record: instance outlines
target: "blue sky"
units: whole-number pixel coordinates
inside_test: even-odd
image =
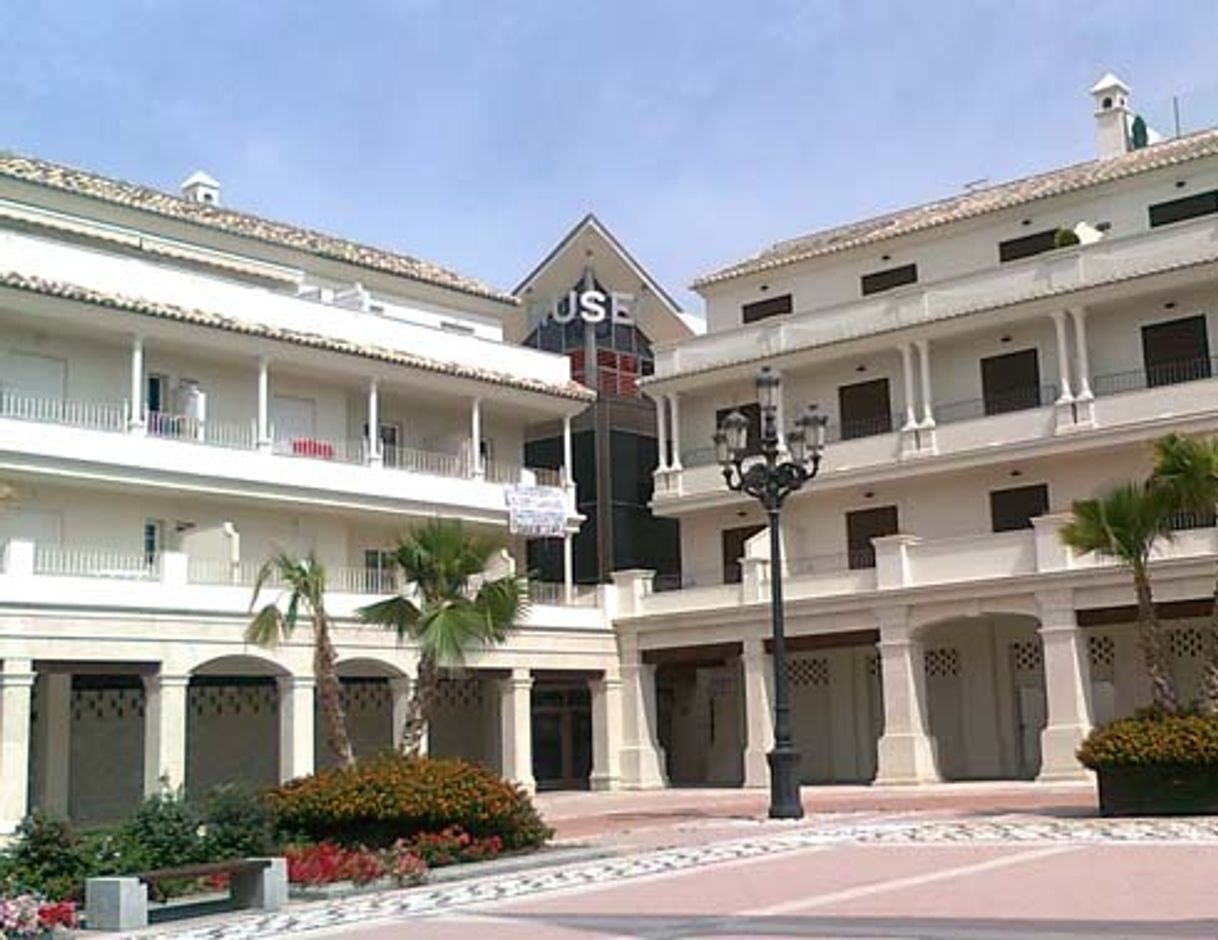
[[[1087,87],[1108,69],[1132,85],[1135,104],[1163,106],[1173,94],[1213,88],[1218,9],[1214,0],[1123,2],[1040,0],[755,0],[748,2],[429,0],[213,0],[209,2],[0,0],[0,146],[171,189],[193,169],[203,168],[221,180],[228,205],[416,254],[509,289],[585,211],[594,210],[689,310],[701,308],[686,286],[693,277],[783,238],[957,191],[980,176],[999,181],[1093,156],[1094,134]]]

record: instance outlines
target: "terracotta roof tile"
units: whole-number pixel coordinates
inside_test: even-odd
[[[1114,158],[1092,160],[1034,176],[948,198],[780,242],[752,257],[697,279],[692,286],[697,288],[952,223],[1143,173],[1218,154],[1218,130],[1211,130],[1170,140]]]
[[[193,202],[159,190],[36,158],[0,151],[0,175],[54,189],[86,196],[240,236],[251,238],[326,258],[515,306],[517,299],[482,282],[420,259],[365,245],[334,236],[218,206]]]

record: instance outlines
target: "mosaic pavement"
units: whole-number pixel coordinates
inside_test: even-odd
[[[758,836],[685,848],[662,850],[568,866],[436,886],[361,895],[343,899],[294,905],[276,914],[235,915],[221,923],[186,925],[151,935],[180,940],[252,940],[334,928],[363,921],[424,916],[562,889],[583,887],[661,873],[681,871],[719,862],[764,857],[815,846],[838,844],[938,844],[1117,843],[1218,844],[1218,818],[1144,820],[1054,819],[1019,817],[994,817],[972,820],[887,819],[876,822],[832,822],[822,819],[809,822],[764,824],[770,831]]]

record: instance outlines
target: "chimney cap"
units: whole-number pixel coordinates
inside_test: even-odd
[[[206,205],[219,205],[220,183],[208,174],[201,170],[197,170],[181,183],[180,188],[183,198],[189,201]]]
[[[1091,94],[1096,95],[1111,91],[1117,90],[1122,91],[1128,94],[1130,90],[1129,86],[1113,73],[1108,71],[1090,89]]]
[[[220,183],[204,171],[200,170],[196,170],[179,185],[184,189],[194,186],[199,185],[207,186],[213,188],[219,188]]]

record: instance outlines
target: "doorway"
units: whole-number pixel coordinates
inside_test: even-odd
[[[585,684],[539,684],[533,688],[531,720],[533,742],[533,767],[538,790],[588,789],[592,762],[592,729],[590,692]]]

